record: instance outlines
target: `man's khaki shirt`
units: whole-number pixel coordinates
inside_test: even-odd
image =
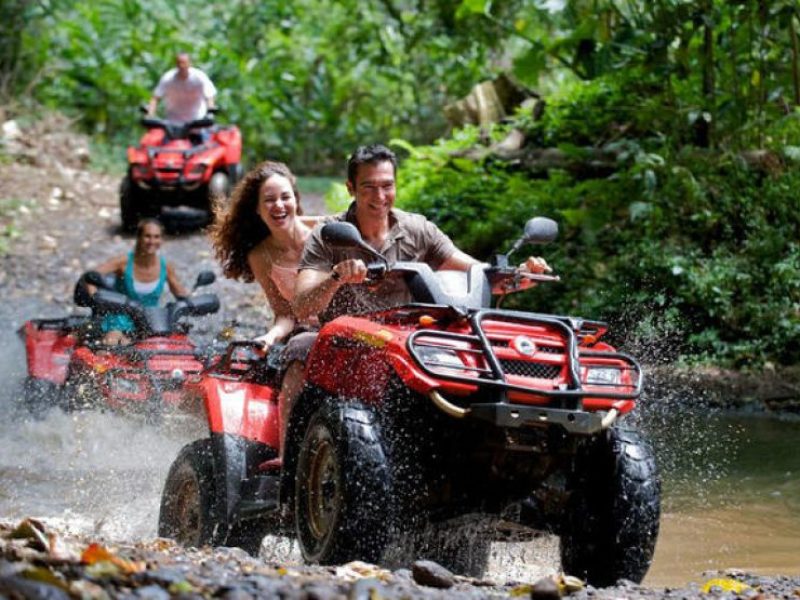
[[[455,245],[437,226],[421,215],[392,209],[390,213],[390,230],[384,246],[379,251],[391,264],[395,262],[423,262],[429,264],[434,271],[457,251]],[[395,274],[387,276],[383,281],[373,285],[357,284],[342,285],[333,297],[327,308],[320,315],[320,321],[324,323],[341,315],[362,313],[402,305],[411,302],[411,295],[401,275]],[[321,240],[321,225],[314,229],[306,242],[299,269],[312,269],[329,273],[336,264],[348,259],[362,259],[367,265],[375,259],[361,248],[332,248]],[[347,211],[336,216],[334,221],[346,221],[357,225],[354,202]]]

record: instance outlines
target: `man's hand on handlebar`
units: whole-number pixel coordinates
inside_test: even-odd
[[[494,279],[492,289],[492,293],[496,295],[502,295],[514,292],[525,290],[535,286],[539,281],[559,281],[560,277],[556,275],[550,275],[552,269],[543,258],[537,257],[530,257],[517,268],[510,269]]]
[[[538,274],[552,272],[552,269],[542,257],[529,257],[526,261],[519,266],[520,271],[524,273],[526,272]]]
[[[368,270],[366,265],[361,259],[348,259],[335,265],[332,270],[332,278],[341,284],[360,284],[366,281],[368,274]]]

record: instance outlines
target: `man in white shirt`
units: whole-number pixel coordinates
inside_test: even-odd
[[[216,94],[216,88],[208,76],[201,70],[191,66],[191,59],[187,53],[183,52],[176,55],[176,68],[170,70],[163,75],[155,89],[148,106],[148,116],[154,116],[160,99],[164,99],[166,119],[171,121],[186,122],[204,117],[209,109],[214,108],[214,98]]]

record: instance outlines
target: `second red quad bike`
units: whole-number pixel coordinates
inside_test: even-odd
[[[206,406],[210,435],[185,446],[172,466],[162,495],[159,533],[188,545],[232,545],[256,552],[265,534],[281,531],[295,536],[306,561],[327,564],[356,560],[383,561],[400,542],[413,544],[414,557],[430,557],[457,571],[478,574],[486,565],[492,539],[463,528],[449,531],[445,543],[431,544],[426,532],[464,521],[471,515],[492,515],[498,524],[493,533],[545,530],[560,535],[562,570],[597,585],[609,585],[622,578],[641,582],[651,562],[659,528],[660,486],[652,449],[626,417],[634,408],[642,388],[642,371],[635,360],[601,341],[606,325],[578,318],[491,308],[491,295],[527,288],[526,279],[546,281],[557,277],[524,273],[508,265],[508,255],[496,255],[490,267],[474,266],[468,273],[436,272],[423,263],[389,263],[363,242],[352,224],[338,223],[324,226],[323,235],[329,244],[362,249],[371,277],[405,277],[415,302],[396,308],[334,319],[321,329],[307,362],[306,383],[287,423],[281,423],[277,403],[280,368],[254,356],[252,343],[239,342],[205,373],[198,388]],[[551,219],[531,219],[514,247],[554,240],[558,228]],[[279,451],[282,428],[286,429],[285,450]]]
[[[141,217],[158,216],[163,206],[173,207],[183,205],[210,212],[212,198],[227,195],[242,175],[241,157],[242,143],[240,131],[236,125],[216,125],[212,110],[205,118],[183,123],[145,117],[140,121],[147,130],[138,144],[127,149],[128,171],[120,186],[120,207],[123,230],[133,231]]]
[[[208,357],[187,335],[189,325],[183,317],[211,314],[219,309],[219,299],[212,293],[196,295],[169,303],[162,307],[146,308],[123,294],[113,291],[113,276],[105,277],[96,272],[86,272],[76,286],[75,300],[78,305],[92,307],[92,315],[67,317],[59,319],[34,319],[25,323],[21,331],[25,339],[28,373],[23,392],[24,403],[30,412],[40,415],[56,405],[68,411],[84,408],[96,408],[143,414],[149,420],[159,419],[165,411],[191,409],[185,405],[184,386],[196,383]],[[130,345],[108,346],[101,343],[103,334],[100,325],[103,314],[118,313],[130,315],[135,327]],[[206,271],[198,276],[195,288],[208,285],[215,280],[214,272]],[[99,288],[91,297],[86,288],[87,283]]]

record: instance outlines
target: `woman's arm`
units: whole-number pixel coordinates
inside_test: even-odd
[[[112,273],[119,277],[123,277],[128,258],[126,255],[123,255],[112,258],[92,269],[103,275],[107,275]],[[97,291],[97,287],[87,283],[86,288],[89,294],[92,295]]]
[[[248,262],[256,280],[262,288],[275,317],[273,325],[265,335],[257,338],[266,348],[283,339],[293,330],[296,322],[290,303],[282,296],[270,277],[271,261],[263,250],[258,247],[248,254]]]
[[[191,293],[183,286],[178,277],[173,265],[171,263],[167,263],[167,283],[173,295],[177,298],[186,298]]]

